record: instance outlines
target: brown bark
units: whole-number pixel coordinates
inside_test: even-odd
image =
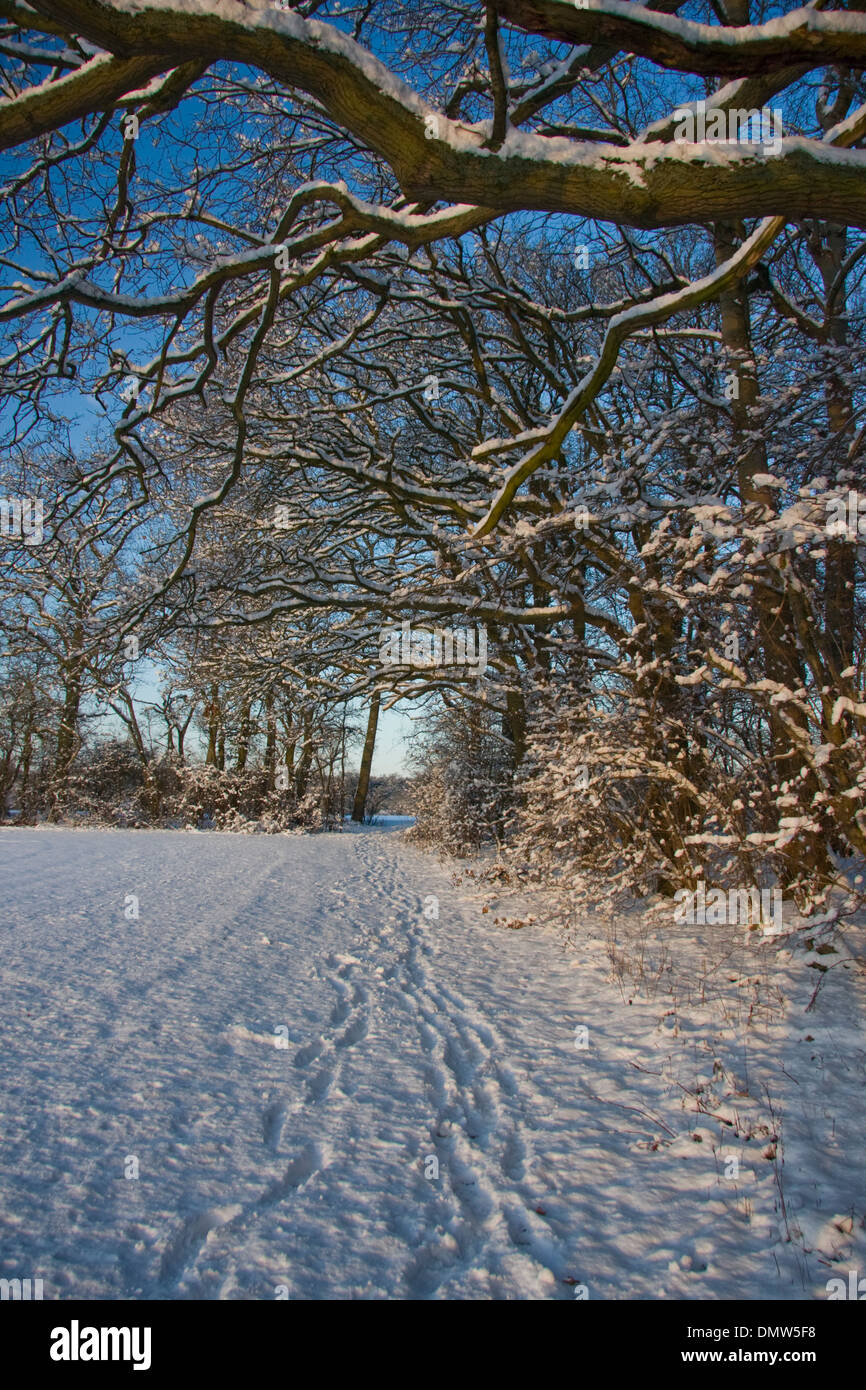
[[[426,203],[447,200],[497,212],[534,209],[565,212],[640,227],[673,226],[741,216],[827,217],[851,225],[866,226],[866,184],[861,153],[840,150],[832,162],[802,141],[763,161],[748,150],[728,152],[723,159],[684,161],[678,146],[665,153],[655,146],[570,141],[569,159],[520,151],[507,140],[499,154],[485,147],[485,135],[454,123],[459,142],[430,137],[425,118],[449,119],[394,82],[390,70],[339,32],[293,13],[290,30],[239,4],[237,18],[161,8],[130,13],[89,0],[39,0],[53,18],[125,60],[145,59],[145,68],[227,60],[250,64],[286,87],[302,90],[320,102],[331,118],[390,165],[408,198]],[[609,44],[683,71],[745,77],[802,64],[812,68],[836,63],[866,68],[866,18],[847,12],[841,19],[813,8],[728,37],[718,26],[691,25],[686,40],[645,8],[619,6],[614,14],[539,0],[496,0],[498,14],[530,32],[554,32],[567,43]],[[117,104],[116,86],[87,98],[82,75],[73,73],[40,94],[40,109],[50,111],[49,128],[59,128],[83,114]],[[0,147],[14,145],[30,134],[28,98],[21,96],[0,109]],[[87,292],[80,286],[69,288],[70,296]]]
[[[240,772],[244,771],[247,763],[251,733],[251,706],[248,702],[242,709],[237,749],[236,770]]]
[[[264,763],[268,776],[270,790],[273,790],[275,785],[277,733],[274,711],[274,699],[272,691],[268,691],[264,701],[266,730],[266,741]]]
[[[358,782],[353,804],[352,815],[353,822],[363,823],[369,788],[370,778],[380,707],[381,696],[379,691],[375,691],[372,697],[369,712],[365,739],[360,766]]]
[[[296,782],[296,794],[299,801],[304,797],[307,788],[313,755],[312,730],[312,717],[310,713],[305,713],[303,720],[303,744]]]
[[[218,740],[220,724],[219,693],[218,685],[214,682],[211,686],[210,699],[204,712],[208,722],[208,745],[205,762],[206,766],[216,766],[218,754]]]
[[[737,390],[731,404],[733,434],[740,447],[737,467],[739,492],[745,523],[758,525],[773,518],[777,510],[774,490],[756,483],[756,477],[767,472],[766,442],[755,427],[754,414],[760,388],[752,345],[748,294],[743,281],[720,296],[722,344],[735,375]],[[801,687],[806,677],[789,597],[789,559],[782,555],[755,576],[753,583],[754,622],[766,677],[789,691]],[[808,715],[789,701],[783,710],[774,704],[767,712],[775,774],[779,784],[791,783],[807,798],[820,790],[814,776],[801,781],[802,754],[796,745],[809,737]],[[804,869],[824,872],[828,866],[826,849],[820,836],[808,831],[789,844],[783,852],[783,878],[788,884],[799,880]],[[716,225],[714,232],[717,263],[727,262],[735,247],[740,228],[728,223]]]
[[[77,623],[73,629],[70,645],[70,653],[61,665],[61,673],[64,689],[64,699],[57,739],[55,766],[55,779],[61,787],[65,782],[74,755],[78,716],[82,692],[84,665],[83,646],[83,624]]]
[[[824,617],[828,649],[834,669],[833,674],[837,685],[841,671],[853,664],[856,547],[852,540],[842,537],[828,538],[825,566]],[[834,285],[844,262],[847,248],[847,232],[844,227],[832,224],[819,229],[813,251],[822,278],[828,313],[828,342],[834,348],[844,348],[847,341],[847,298],[844,283],[834,292]],[[828,426],[833,438],[833,449],[830,455],[836,475],[845,469],[848,449],[853,433],[854,411],[850,388],[832,363],[826,379],[825,394]]]

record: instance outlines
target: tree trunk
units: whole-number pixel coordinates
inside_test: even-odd
[[[241,717],[237,750],[236,769],[239,773],[244,771],[247,763],[251,733],[251,706],[248,702],[243,708]]]
[[[296,793],[298,801],[302,799],[306,792],[313,755],[312,736],[312,717],[310,713],[305,713],[303,720],[303,746],[297,774]]]
[[[268,778],[269,789],[273,792],[275,785],[277,736],[276,723],[273,709],[274,703],[273,691],[268,691],[264,701],[266,730],[266,742],[264,763]]]
[[[777,514],[777,504],[773,489],[756,483],[756,477],[767,472],[766,446],[762,437],[750,438],[759,391],[757,371],[752,345],[748,293],[743,282],[737,287],[720,295],[722,341],[735,376],[736,392],[731,402],[734,439],[740,443],[738,462],[738,486],[745,524],[760,525]],[[791,692],[804,685],[805,673],[788,591],[791,561],[785,554],[774,556],[775,563],[755,574],[753,585],[754,618],[766,678]],[[809,741],[809,717],[789,700],[782,711],[773,705],[767,712],[776,785],[799,786],[801,798],[806,790],[799,776],[803,758],[796,745],[800,737]],[[817,834],[808,832],[790,842],[783,852],[785,886],[798,882],[804,870],[827,871],[826,848]],[[743,229],[728,222],[714,227],[716,259],[719,265],[732,256]],[[814,778],[809,779],[808,792],[813,796],[820,790]]]
[[[364,745],[362,755],[358,782],[353,805],[352,820],[363,824],[369,788],[370,778],[379,715],[381,696],[377,690],[372,696]]]
[[[828,538],[825,567],[824,614],[828,650],[835,667],[833,674],[837,682],[841,672],[853,664],[854,644],[854,607],[856,548],[853,540],[845,537]],[[850,387],[842,374],[831,366],[825,388],[828,425],[833,438],[832,457],[835,477],[846,468],[848,448],[853,434],[854,412]],[[845,227],[832,224],[824,228],[816,256],[829,309],[832,288],[844,262],[847,248],[847,232]],[[844,348],[847,340],[847,296],[844,286],[836,295],[829,322],[829,341],[834,348]]]
[[[208,745],[205,763],[210,766],[217,766],[217,747],[219,731],[219,718],[218,685],[214,682],[211,686],[210,700],[205,710],[205,715],[208,720]]]
[[[65,783],[69,768],[74,756],[78,714],[81,700],[84,662],[79,648],[84,633],[79,625],[73,635],[73,654],[62,666],[64,685],[64,700],[57,740],[55,767],[55,775],[61,785]]]

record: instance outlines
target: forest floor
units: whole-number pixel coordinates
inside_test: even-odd
[[[866,1113],[863,947],[815,956],[785,944],[657,933],[636,917],[609,929],[588,921],[568,945],[547,926],[503,929],[447,868],[385,828],[313,836],[11,828],[0,832],[0,1277],[43,1278],[45,1298],[826,1299],[828,1279],[866,1272],[864,1120]]]

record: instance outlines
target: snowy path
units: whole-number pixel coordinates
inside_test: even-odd
[[[44,1278],[46,1298],[572,1298],[581,1283],[593,1298],[811,1298],[821,1269],[781,1239],[774,1165],[761,1157],[767,1132],[739,1145],[745,1168],[737,1183],[722,1180],[721,1125],[690,1114],[660,1063],[673,1047],[663,1000],[625,997],[611,982],[603,950],[567,952],[543,930],[499,931],[463,901],[437,863],[382,832],[295,838],[38,829],[1,832],[0,1275]],[[832,1120],[839,1161],[826,1157],[831,1196],[863,1191],[857,1147],[842,1104]],[[427,921],[421,909],[428,893],[439,899],[439,921]],[[123,906],[132,893],[139,898],[139,920],[126,920]],[[589,1028],[587,1049],[574,1046],[577,1026]],[[815,1144],[826,1141],[816,1105]]]

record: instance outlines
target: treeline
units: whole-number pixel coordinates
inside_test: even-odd
[[[373,747],[369,725],[343,701],[310,696],[298,679],[258,691],[249,673],[228,678],[226,645],[207,658],[196,645],[189,655],[197,677],[183,684],[190,671],[176,650],[162,649],[163,664],[136,678],[142,662],[139,640],[123,636],[125,609],[107,606],[95,622],[96,606],[67,605],[62,582],[53,590],[47,570],[42,572],[43,584],[5,603],[0,692],[0,819],[16,824],[59,823],[267,830],[337,828],[349,817],[363,823],[382,813],[400,813],[406,799],[406,779],[371,775]],[[87,605],[95,605],[97,595],[87,586]]]
[[[350,818],[372,825],[383,815],[410,815],[411,793],[408,779],[397,775],[373,776],[369,781],[362,806],[358,801],[359,775],[355,767],[336,772],[314,759],[305,784],[280,769],[275,771],[249,752],[243,767],[203,761],[199,755],[189,760],[181,753],[149,750],[143,758],[132,740],[102,736],[80,746],[60,785],[56,782],[56,759],[34,734],[29,750],[25,743],[17,748],[7,736],[2,750],[3,798],[1,821],[11,825],[61,824],[94,827],[187,829],[269,833],[341,829]]]
[[[87,17],[19,45],[14,87],[28,112],[55,57],[63,76],[34,153],[29,118],[12,131],[17,174],[10,184],[0,415],[2,761],[6,803],[38,817],[70,815],[99,730],[121,731],[147,818],[278,816],[298,825],[365,815],[380,711],[399,698],[418,712],[417,837],[459,855],[497,845],[520,873],[580,901],[723,886],[778,886],[799,910],[816,913],[860,892],[854,860],[866,856],[866,255],[862,210],[866,98],[860,17],[821,10],[821,35],[782,31],[758,4],[697,5],[707,25],[736,28],[725,41],[673,15],[637,24],[618,7],[545,6],[497,5],[407,6],[377,0],[296,15],[290,44],[315,53],[316,91],[303,61],[285,77],[184,63],[159,96],[124,95],[147,138],[123,137],[113,111],[87,113],[74,140],[55,124],[76,90]],[[735,111],[771,112],[772,142],[742,130]],[[696,144],[683,137],[683,104],[703,121]],[[435,629],[424,661],[404,632]],[[604,20],[605,41],[583,40]]]

